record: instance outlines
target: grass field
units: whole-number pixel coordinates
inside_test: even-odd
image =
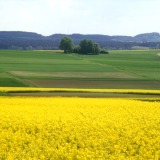
[[[99,56],[91,55],[87,56],[85,55],[69,54],[57,53],[54,51],[4,51],[0,50],[0,86],[18,86],[16,87],[25,86],[43,87],[72,88],[109,88],[144,89],[160,89],[160,56],[158,56],[160,50],[138,51],[110,51],[110,55],[97,55]]]

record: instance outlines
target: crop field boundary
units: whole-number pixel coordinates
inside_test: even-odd
[[[27,82],[25,79],[20,78],[20,76],[18,76],[15,74],[11,72],[4,71],[4,73],[6,73],[12,77],[16,80],[22,83],[26,86],[33,87],[33,85],[32,84]]]
[[[160,90],[152,90],[126,89],[84,89],[66,88],[40,88],[22,87],[0,87],[0,91],[1,95],[8,95],[27,96],[67,96],[71,97],[75,96],[80,97],[118,97],[140,97],[160,97]]]

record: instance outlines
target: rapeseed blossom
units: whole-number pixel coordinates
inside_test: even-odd
[[[58,160],[63,159],[88,160],[93,159],[98,160],[136,160],[141,159],[160,160],[160,102],[150,102],[127,99],[97,98],[69,98],[61,97],[57,98],[49,97],[0,97],[0,159],[13,160],[31,159]]]
[[[7,93],[16,93],[25,92],[23,93],[28,92],[75,92],[88,93],[86,92],[91,93],[114,93],[131,94],[143,94],[147,95],[145,94],[154,95],[160,95],[160,90],[150,90],[134,89],[91,89],[75,88],[38,88],[32,87],[34,88],[30,87],[0,87],[0,92]]]

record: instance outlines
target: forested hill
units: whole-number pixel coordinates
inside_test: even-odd
[[[84,39],[89,39],[98,43],[99,43],[102,48],[111,49],[131,49],[135,47],[154,48],[160,48],[160,34],[155,32],[154,33],[150,33],[140,34],[133,37],[131,36],[118,36],[100,35],[96,34],[92,35],[72,34],[71,35],[59,34],[55,34],[48,36],[44,36],[40,34],[30,32],[10,31],[0,31],[0,49],[58,49],[61,38],[65,36],[68,36],[73,39],[73,40],[75,44],[79,44],[80,41]]]
[[[140,34],[133,37],[131,36],[117,36],[101,35],[96,34],[92,35],[88,35],[76,34],[67,35],[68,36],[74,40],[77,41],[79,41],[83,39],[90,39],[94,41],[113,41],[130,42],[160,42],[160,34],[155,32],[151,33]],[[62,38],[63,36],[67,36],[64,34],[54,34],[50,36],[47,36],[50,38],[57,39],[57,40]]]
[[[19,38],[21,38],[26,39],[24,38],[28,39],[26,38],[32,38],[30,39],[34,38],[38,39],[36,38],[45,38],[41,35],[36,33],[31,32],[27,32],[13,31],[0,31],[0,38],[2,39],[3,38],[7,38],[5,39],[9,38],[7,39],[12,38],[16,38],[14,39]]]

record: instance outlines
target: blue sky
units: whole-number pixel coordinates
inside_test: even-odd
[[[160,10],[160,0],[0,0],[0,31],[23,31],[36,32],[45,35],[50,35],[56,33],[60,33],[71,34],[73,33],[90,34],[121,35],[129,35],[133,36],[140,33],[155,32],[160,32],[160,24],[159,20]]]

